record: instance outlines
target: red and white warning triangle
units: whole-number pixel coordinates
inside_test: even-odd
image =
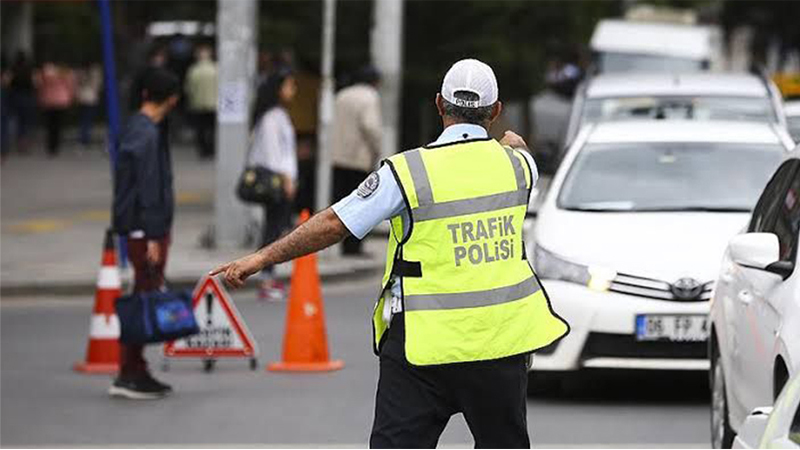
[[[212,277],[204,277],[196,287],[193,296],[193,307],[196,320],[200,329],[200,333],[180,340],[166,343],[164,349],[165,357],[244,357],[251,358],[257,356],[258,350],[251,334],[235,305],[224,288]]]

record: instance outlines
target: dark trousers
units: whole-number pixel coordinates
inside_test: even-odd
[[[368,172],[357,170],[338,167],[333,167],[333,191],[334,201],[338,201],[348,196],[353,190],[357,189],[359,185],[367,176]],[[358,254],[362,252],[362,244],[360,240],[352,236],[349,236],[343,240],[342,254]]]
[[[134,270],[134,292],[143,292],[157,290],[164,284],[164,271],[166,263],[169,245],[169,237],[159,240],[161,260],[157,265],[153,266],[147,259],[147,240],[127,238],[128,256]],[[148,370],[146,361],[143,354],[145,346],[138,344],[134,345],[120,343],[120,377],[132,377],[144,373]]]
[[[269,203],[264,205],[264,219],[262,225],[262,247],[272,243],[278,239],[291,228],[292,210],[292,201],[284,200],[279,202]],[[272,274],[274,270],[274,265],[263,268],[262,272],[268,274]]]
[[[196,112],[192,114],[192,118],[195,131],[196,142],[198,153],[201,158],[209,158],[214,155],[215,141],[216,117],[215,112]]]
[[[63,117],[66,111],[62,109],[46,109],[44,113],[45,124],[47,133],[47,152],[52,156],[58,155],[61,142],[61,136]]]
[[[376,398],[374,423],[370,439],[370,448],[435,448],[441,434],[452,415],[461,411],[474,438],[476,448],[530,448],[527,426],[526,403],[529,355],[519,355],[495,360],[432,366],[413,366],[406,361],[403,348],[403,318],[401,314],[395,316],[380,354],[380,372]]]
[[[91,141],[91,133],[93,124],[97,110],[97,105],[84,104],[79,106],[80,114],[80,142],[85,146],[89,145]]]

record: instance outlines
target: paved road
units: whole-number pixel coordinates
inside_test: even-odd
[[[0,304],[0,440],[1,446],[130,445],[366,446],[371,420],[378,366],[369,346],[369,316],[375,281],[356,282],[325,287],[326,309],[332,356],[345,360],[346,368],[336,373],[292,375],[250,371],[243,361],[220,363],[216,372],[206,375],[195,362],[174,363],[169,373],[156,373],[177,388],[175,396],[159,402],[133,402],[110,399],[104,394],[110,379],[104,376],[86,376],[71,372],[71,365],[83,357],[92,299],[74,297],[4,298]],[[707,386],[703,375],[661,374],[618,374],[590,373],[566,395],[529,398],[529,425],[534,447],[702,447],[708,444]],[[234,297],[262,349],[262,365],[279,356],[286,305],[257,303],[249,292],[243,292]],[[458,415],[451,420],[440,442],[441,446],[472,447],[472,441],[463,419]],[[158,349],[150,349],[151,361],[159,361]]]

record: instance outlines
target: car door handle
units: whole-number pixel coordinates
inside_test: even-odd
[[[737,297],[739,301],[745,304],[749,304],[753,299],[753,295],[750,291],[746,290],[742,290],[738,293]]]

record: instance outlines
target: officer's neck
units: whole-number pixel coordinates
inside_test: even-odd
[[[458,120],[448,116],[442,116],[443,129],[447,129],[449,127],[453,125],[462,124],[475,125],[483,127],[488,132],[492,122],[487,121],[483,123],[479,124],[472,123]]]

